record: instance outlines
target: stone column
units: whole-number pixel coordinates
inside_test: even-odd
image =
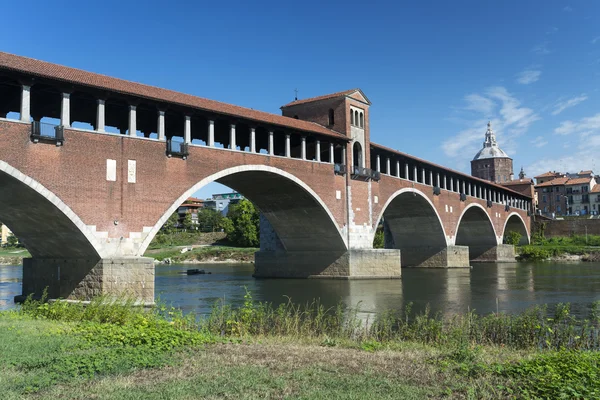
[[[466,194],[466,186],[465,181],[462,181],[462,193],[465,194]]]
[[[391,175],[391,162],[389,156],[386,160],[386,173],[389,175]]]
[[[29,123],[30,121],[31,115],[30,98],[31,86],[27,85],[22,85],[21,107],[20,108],[20,120]]]
[[[433,173],[431,170],[429,173],[429,180],[430,186],[434,186],[433,179]]]
[[[70,93],[63,93],[62,95],[61,112],[61,125],[66,128],[70,128]]]
[[[346,145],[343,145],[342,148],[342,164],[345,165],[346,163]],[[362,168],[362,165],[361,166]]]
[[[291,158],[291,141],[290,134],[286,134],[285,141],[285,156],[289,158],[290,156]]]
[[[158,113],[158,119],[157,128],[158,140],[160,141],[164,141],[166,140],[165,129],[165,111],[159,110]]]
[[[415,166],[413,168],[413,180],[414,182],[418,182],[418,168],[419,167]]]
[[[333,164],[335,160],[334,157],[334,143],[330,143],[329,154],[329,162]]]
[[[269,153],[270,155],[274,155],[274,133],[273,131],[269,131]]]
[[[214,139],[214,120],[209,120],[208,123],[208,140],[207,144],[209,147],[213,147],[215,146]]]
[[[446,175],[444,175],[443,180],[443,189],[447,190],[447,179]]]
[[[129,136],[136,136],[137,132],[136,121],[137,123],[136,112],[136,106],[132,105],[130,105],[129,114]]]
[[[376,171],[379,172],[381,171],[380,164],[380,157],[378,154],[376,157]]]
[[[231,124],[230,127],[230,149],[232,150],[236,150],[236,126],[235,124]]]
[[[316,160],[317,162],[321,162],[321,155],[320,140],[316,140],[316,147],[315,152]]]
[[[306,160],[306,136],[302,136],[301,139],[301,158],[302,160]]]
[[[191,143],[191,117],[189,116],[185,116],[185,120],[184,137],[184,143],[189,144]]]
[[[454,178],[451,177],[449,181],[450,185],[450,189],[448,190],[453,191],[454,191]]]
[[[250,152],[252,153],[256,153],[256,139],[255,128],[252,127],[250,130]]]
[[[441,187],[440,184],[441,183],[440,180],[440,174],[438,173],[436,173],[436,185],[437,187]]]
[[[410,176],[409,178],[409,166],[407,162],[404,167],[405,171],[405,179],[408,180],[409,180]]]
[[[97,99],[97,110],[96,127],[96,131],[102,133],[106,132],[105,131],[105,100],[101,99]]]
[[[396,163],[396,177],[400,178],[400,163],[398,160]]]
[[[420,183],[425,184],[426,184],[426,172],[424,168],[423,167],[421,176],[422,182]]]

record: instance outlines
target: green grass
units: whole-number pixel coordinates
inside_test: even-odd
[[[175,263],[194,260],[199,261],[218,261],[233,260],[243,262],[250,262],[254,260],[254,253],[259,250],[256,248],[242,248],[223,246],[207,246],[205,247],[199,247],[182,254],[180,248],[170,248],[148,251],[144,256],[152,257],[160,261],[169,258]]]
[[[363,325],[353,310],[338,308],[326,310],[316,302],[301,307],[291,303],[276,308],[255,301],[247,294],[245,303],[239,309],[217,304],[209,317],[198,319],[162,305],[149,310],[132,306],[132,301],[99,298],[87,306],[62,302],[46,303],[29,301],[18,310],[0,313],[0,391],[3,399],[35,398],[40,399],[132,399],[199,398],[380,399],[463,398],[482,399],[509,398],[598,398],[600,383],[597,375],[600,353],[585,349],[598,349],[600,304],[594,304],[586,321],[571,316],[568,305],[560,305],[550,314],[543,306],[515,316],[500,315],[478,316],[471,313],[447,319],[425,313],[417,315],[384,313],[369,327]]]

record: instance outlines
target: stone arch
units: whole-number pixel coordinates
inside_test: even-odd
[[[0,159],[0,221],[6,224],[21,241],[34,258],[63,259],[87,259],[98,260],[104,256],[102,247],[91,231],[75,213],[57,196],[38,182],[27,176]]]
[[[402,266],[426,266],[432,258],[449,245],[442,221],[434,205],[428,197],[420,191],[411,187],[399,190],[389,197],[377,219],[377,227],[383,217],[386,237],[386,247],[400,249]]]
[[[469,247],[469,259],[474,260],[478,258],[487,251],[498,245],[498,237],[491,219],[485,208],[477,203],[472,203],[464,209],[457,223],[456,234],[454,240],[455,245]]]
[[[343,252],[347,250],[347,242],[330,210],[320,197],[305,183],[295,176],[277,168],[264,165],[244,165],[223,170],[199,181],[175,200],[149,232],[138,250],[139,255],[143,254],[156,234],[172,213],[191,195],[209,183],[218,182],[234,189],[253,202],[270,223],[287,251],[338,251]]]
[[[530,240],[530,235],[526,224],[521,215],[515,212],[510,213],[505,221],[502,238],[510,231],[515,231],[523,235],[519,244],[524,245],[529,244]]]
[[[358,167],[363,169],[364,165],[362,158],[362,147],[360,143],[361,142],[355,141],[353,147],[353,167]]]

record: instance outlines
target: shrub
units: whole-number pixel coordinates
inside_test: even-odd
[[[505,244],[514,245],[519,245],[519,244],[523,235],[518,232],[514,231],[510,231],[505,234],[504,238],[504,242]]]

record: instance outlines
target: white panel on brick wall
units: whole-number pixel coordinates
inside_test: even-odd
[[[106,180],[109,181],[116,181],[116,160],[108,159],[107,160],[107,167]]]
[[[134,160],[128,160],[128,183],[136,183],[136,161]]]

